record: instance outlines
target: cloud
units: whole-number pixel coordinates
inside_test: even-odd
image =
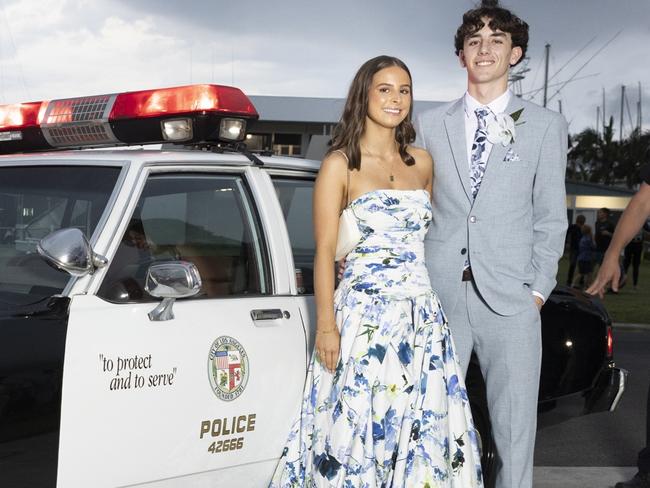
[[[447,100],[463,95],[466,77],[453,52],[453,37],[463,12],[474,5],[474,0],[406,1],[398,5],[388,0],[333,0],[315,3],[299,0],[234,2],[150,0],[103,0],[99,1],[47,0],[0,0],[0,94],[0,102],[8,103],[33,99],[47,99],[204,82],[233,83],[251,94],[298,96],[344,97],[354,73],[363,61],[382,53],[401,57],[411,68],[416,99]],[[626,30],[577,76],[595,73],[599,75],[570,83],[550,103],[555,110],[560,98],[573,132],[595,123],[595,110],[605,86],[614,111],[621,83],[630,86],[635,94],[638,80],[647,92],[650,75],[644,47],[650,44],[650,32],[644,22],[650,15],[648,0],[628,0],[614,5],[608,0],[548,0],[544,2],[520,0],[511,6],[531,24],[530,70],[522,84],[524,91],[540,86],[544,44],[551,43],[552,73],[573,56],[579,48],[597,34],[597,39],[557,77],[565,81],[593,52],[622,27]],[[650,104],[644,103],[644,110],[650,122]]]
[[[29,80],[30,92],[37,98],[56,98],[143,88],[162,83],[181,81],[182,76],[178,76],[178,66],[188,63],[183,60],[189,50],[185,42],[159,32],[151,20],[146,18],[131,21],[109,16],[95,30],[82,25],[73,29],[55,29],[49,35],[35,37],[19,46],[16,52],[16,58],[22,60],[25,78]],[[15,97],[20,88],[7,84],[5,98]]]

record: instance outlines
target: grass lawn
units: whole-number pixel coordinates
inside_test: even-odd
[[[642,260],[640,268],[637,290],[633,290],[631,273],[633,268],[630,265],[628,279],[626,285],[621,289],[617,295],[613,294],[606,294],[604,302],[613,322],[650,324],[650,261]],[[562,258],[559,264],[559,269],[557,278],[558,284],[565,284],[568,270],[568,259]]]

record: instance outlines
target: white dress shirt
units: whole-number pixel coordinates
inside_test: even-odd
[[[483,107],[488,109],[490,113],[486,122],[488,124],[494,119],[496,114],[505,112],[511,97],[511,93],[508,89],[503,94],[485,106],[471,96],[467,91],[464,97],[465,123],[465,130],[468,162],[468,166],[471,170],[471,152],[475,134],[478,127],[478,120],[475,111],[478,108]],[[492,142],[486,141],[486,150],[488,158],[492,147]]]
[[[472,148],[476,131],[478,127],[478,120],[474,110],[481,107],[487,108],[490,113],[486,122],[488,124],[494,119],[496,114],[505,112],[512,95],[507,89],[504,93],[491,102],[486,105],[482,104],[466,92],[464,96],[465,126],[466,145],[467,149],[468,167],[468,171],[471,171],[471,166]],[[493,145],[489,140],[486,140],[486,144],[485,148],[488,159]],[[532,294],[541,299],[544,303],[545,297],[540,293],[533,289]]]

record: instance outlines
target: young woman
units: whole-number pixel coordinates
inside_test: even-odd
[[[482,486],[477,441],[464,384],[447,324],[425,267],[423,241],[431,220],[432,159],[426,151],[409,146],[416,136],[411,124],[412,86],[409,70],[401,60],[383,55],[366,62],[354,77],[341,120],[333,135],[332,146],[323,161],[314,192],[314,219],[316,243],[315,280],[317,319],[315,348],[307,379],[301,414],[295,423],[270,486],[275,487],[368,487],[441,486],[470,488]],[[334,260],[340,214],[345,207],[352,208],[363,237],[360,243],[347,255],[342,279],[335,291]]]

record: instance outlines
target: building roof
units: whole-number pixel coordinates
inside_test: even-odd
[[[628,197],[633,195],[636,191],[621,187],[611,186],[581,181],[574,181],[566,179],[566,193],[570,195],[608,196],[623,196]]]
[[[338,122],[344,107],[345,99],[339,98],[297,97],[274,96],[249,96],[256,108],[262,121],[292,122],[305,123],[329,123],[334,124]],[[443,103],[435,101],[415,101],[414,106],[415,114],[435,107]]]

